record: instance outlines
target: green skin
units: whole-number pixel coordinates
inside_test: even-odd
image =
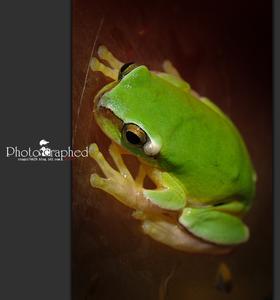
[[[244,143],[237,129],[226,115],[208,99],[200,98],[193,93],[188,84],[178,77],[168,74],[149,71],[146,66],[139,66],[131,71],[119,81],[107,86],[101,91],[96,104],[96,120],[106,135],[115,142],[148,164],[162,171],[162,185],[166,189],[145,190],[145,196],[154,204],[160,208],[172,211],[180,211],[179,223],[194,235],[204,240],[220,245],[235,245],[246,241],[249,236],[249,231],[241,218],[250,207],[255,191],[255,172]],[[123,137],[120,128],[109,118],[100,113],[100,107],[109,111],[124,124],[132,123],[138,125],[159,148],[159,153],[154,156],[146,155],[142,148],[128,143]]]

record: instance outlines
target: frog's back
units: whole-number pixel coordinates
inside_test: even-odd
[[[178,138],[178,146],[173,154],[171,160],[179,168],[175,168],[174,174],[185,184],[187,190],[191,196],[199,198],[206,202],[221,199],[230,198],[234,196],[245,201],[249,201],[253,196],[255,187],[254,178],[254,172],[248,152],[241,136],[236,128],[227,116],[226,116],[212,103],[208,100],[204,102],[192,95],[186,93],[186,106],[181,105],[181,110],[184,111],[185,117],[181,119],[181,124],[173,134],[174,143]]]

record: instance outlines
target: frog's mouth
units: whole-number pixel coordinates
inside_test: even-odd
[[[101,107],[106,108],[102,103],[101,98],[102,100],[103,95],[110,91],[117,85],[118,81],[114,81],[104,86],[98,93],[95,97],[94,100],[94,106],[93,111],[94,113],[98,112],[99,108]]]

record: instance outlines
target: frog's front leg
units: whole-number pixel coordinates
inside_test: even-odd
[[[152,168],[148,170],[147,174],[150,178],[156,185],[156,189],[144,189],[143,193],[149,200],[157,206],[164,210],[173,211],[178,211],[186,206],[186,196],[185,191],[179,181],[168,173],[155,168]]]
[[[162,172],[154,168],[144,167],[141,163],[138,175],[135,180],[125,165],[121,156],[122,152],[121,148],[113,142],[108,150],[113,159],[118,171],[111,167],[99,150],[97,144],[91,144],[89,150],[89,154],[97,163],[106,177],[105,179],[95,173],[91,175],[90,182],[92,187],[101,189],[110,194],[125,205],[136,210],[152,213],[155,211],[166,210],[176,211],[184,207],[186,202],[185,193],[179,182],[177,181],[166,172]],[[156,189],[145,189],[143,186],[143,182],[146,175],[150,177],[157,187]]]
[[[89,150],[89,154],[98,164],[105,176],[105,178],[101,177],[97,174],[93,173],[90,178],[91,187],[100,189],[110,194],[123,204],[133,209],[143,211],[152,211],[150,212],[158,211],[158,208],[151,202],[147,199],[143,193],[143,181],[146,174],[144,168],[140,166],[138,177],[134,179],[125,165],[121,156],[121,151],[120,147],[113,143],[112,143],[109,149],[109,152],[118,170],[115,170],[106,160],[96,144],[91,144]]]

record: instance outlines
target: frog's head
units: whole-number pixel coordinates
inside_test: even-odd
[[[159,125],[165,126],[163,120],[168,114],[168,110],[163,114],[159,115],[159,109],[161,100],[160,89],[158,85],[156,76],[145,66],[138,66],[130,63],[124,65],[120,70],[118,80],[107,85],[99,92],[94,101],[94,111],[97,122],[104,133],[112,140],[134,154],[143,158],[153,164],[156,162],[156,159],[161,150],[162,144],[162,132],[164,131],[159,130]]]

